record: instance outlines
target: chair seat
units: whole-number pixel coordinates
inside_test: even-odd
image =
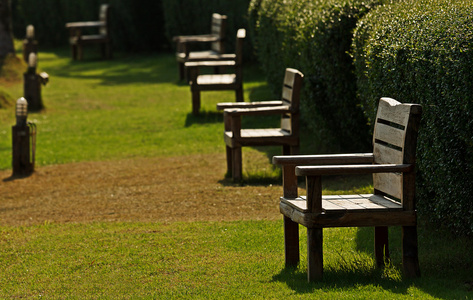
[[[85,35],[80,37],[80,43],[84,44],[89,43],[104,43],[109,41],[109,38],[105,35]],[[78,42],[78,38],[76,37],[71,37],[70,40],[71,44],[77,44]]]
[[[294,221],[308,227],[320,226],[323,227],[348,227],[371,226],[391,226],[411,224],[413,227],[416,223],[416,216],[415,211],[404,211],[401,203],[384,196],[369,194],[361,195],[330,195],[322,196],[322,211],[320,214],[314,213],[310,213],[307,207],[307,202],[305,197],[300,197],[293,199],[289,199],[282,197],[280,200],[280,212]]]
[[[322,210],[327,213],[334,212],[355,211],[378,210],[384,211],[389,210],[402,210],[402,206],[400,202],[396,201],[384,196],[369,194],[361,194],[356,195],[326,195],[322,196]],[[302,196],[295,199],[289,199],[281,198],[281,201],[300,211],[304,212],[308,211],[306,197]]]
[[[202,86],[211,86],[214,88],[218,88],[219,85],[231,85],[236,84],[236,75],[234,74],[213,74],[211,75],[199,75],[197,78],[197,85]]]
[[[268,128],[264,129],[244,129],[240,130],[240,138],[234,138],[232,131],[225,131],[224,136],[225,143],[230,147],[241,147],[243,143],[243,145],[247,146],[270,145],[298,145],[299,141],[297,137],[293,136],[289,131],[284,130],[280,128]]]
[[[183,61],[181,62],[190,61],[194,61],[192,60],[198,61],[212,59],[217,59],[220,55],[217,51],[211,50],[207,50],[203,51],[195,51],[189,52],[188,56],[185,55],[187,54],[180,52],[175,54],[178,61]]]

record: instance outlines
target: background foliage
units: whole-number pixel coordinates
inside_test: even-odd
[[[226,49],[227,52],[233,52],[235,47],[236,33],[239,28],[247,28],[247,11],[250,0],[234,0],[230,1],[224,0],[162,0],[163,6],[166,34],[167,40],[172,40],[172,37],[178,35],[190,35],[208,33],[210,30],[211,13],[218,13],[227,16],[227,27],[226,36],[228,37],[227,42],[228,47]],[[252,48],[249,37],[244,43],[245,51],[245,60],[252,59]]]
[[[142,0],[138,2],[130,0],[111,0],[107,1],[97,0],[76,1],[72,0],[50,0],[46,1],[28,0],[12,0],[12,4],[14,28],[14,35],[18,38],[24,38],[26,25],[31,24],[35,25],[35,35],[40,45],[49,46],[60,46],[68,44],[68,32],[65,27],[65,23],[69,22],[80,21],[98,20],[99,6],[103,3],[109,3],[112,7],[111,19],[112,35],[114,49],[125,51],[154,51],[166,48],[168,44],[164,34],[164,22],[162,16],[162,4],[160,0]]]
[[[380,95],[389,95],[403,102],[419,103],[423,105],[423,121],[419,138],[418,157],[419,164],[418,195],[420,211],[434,220],[442,223],[459,232],[466,233],[473,233],[473,146],[473,75],[471,71],[473,67],[473,0],[404,0],[397,4],[381,7],[367,15],[357,30],[354,43],[354,51],[359,91],[365,111],[372,121],[374,117],[377,100]]]
[[[284,69],[288,67],[295,67],[305,74],[305,87],[302,102],[303,119],[313,132],[323,137],[330,144],[329,151],[363,151],[370,148],[369,128],[356,95],[356,81],[352,59],[349,54],[354,29],[358,20],[372,8],[386,1],[378,0],[363,1],[353,0],[348,1],[332,0],[290,0],[286,1],[270,0],[252,0],[249,10],[250,25],[258,58],[274,91],[279,89],[282,81]]]

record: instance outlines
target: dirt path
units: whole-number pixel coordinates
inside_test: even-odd
[[[30,225],[48,222],[60,223],[71,222],[113,221],[133,221],[156,222],[238,220],[279,219],[278,200],[282,192],[281,186],[237,186],[232,184],[230,180],[223,180],[225,169],[225,158],[212,155],[197,155],[185,157],[138,159],[109,162],[92,162],[50,166],[38,168],[31,177],[9,180],[12,171],[0,171],[0,225]]]

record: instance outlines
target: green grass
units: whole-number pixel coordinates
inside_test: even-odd
[[[400,257],[400,231],[391,230],[393,265],[383,270],[375,269],[371,247],[373,242],[371,229],[340,228],[324,230],[325,277],[323,281],[310,284],[306,283],[305,242],[305,231],[301,229],[302,261],[299,269],[284,269],[282,221],[248,221],[234,222],[177,223],[171,224],[145,223],[46,224],[39,226],[1,228],[0,253],[0,298],[91,299],[127,299],[131,298],[164,299],[340,299],[410,299],[414,298],[433,299],[470,299],[473,293],[467,290],[465,282],[472,279],[470,269],[473,259],[464,249],[473,246],[471,240],[446,237],[444,231],[420,232],[421,261],[423,277],[413,280],[403,279],[399,271]]]
[[[305,230],[301,229],[301,265],[296,269],[284,269],[282,221],[242,221],[162,224],[158,223],[120,223],[46,224],[39,226],[0,227],[0,298],[59,299],[128,299],[132,298],[161,299],[339,299],[399,299],[410,298],[439,299],[473,299],[473,243],[469,239],[452,237],[447,233],[423,224],[419,227],[421,278],[410,280],[401,277],[400,234],[398,229],[392,230],[391,243],[392,265],[382,270],[374,269],[371,229],[341,228],[324,230],[325,277],[322,282],[310,284],[306,282]],[[203,93],[202,101],[203,113],[198,117],[192,116],[189,86],[177,81],[176,63],[172,54],[157,54],[142,56],[117,55],[114,60],[104,62],[89,58],[82,62],[71,62],[66,49],[39,53],[39,68],[50,74],[50,83],[42,89],[46,111],[30,114],[29,119],[38,125],[37,165],[63,164],[81,161],[100,161],[139,157],[184,156],[199,153],[223,153],[222,116],[214,109],[217,102],[234,100],[232,92]],[[280,182],[278,169],[271,166],[268,158],[281,152],[278,148],[244,149],[247,159],[258,158],[250,164],[244,164],[245,179],[250,182]],[[0,110],[0,170],[11,169],[11,126],[15,123],[13,106]],[[268,99],[271,94],[255,64],[245,67],[245,98],[255,100]],[[366,177],[352,179],[334,177],[328,179],[327,192],[343,192],[362,191],[370,185]],[[301,153],[316,153],[318,144],[304,130]],[[16,99],[22,95],[22,85],[9,85],[2,88]],[[277,124],[277,118],[266,121],[258,119],[245,120],[244,126]]]
[[[42,89],[43,100],[46,110],[40,113],[33,113],[27,118],[38,125],[37,148],[37,165],[60,164],[79,161],[97,161],[136,157],[179,155],[195,153],[212,153],[217,151],[216,146],[221,150],[222,114],[216,112],[215,104],[222,101],[232,101],[234,97],[232,92],[215,92],[203,93],[203,115],[196,117],[191,114],[190,88],[186,85],[177,82],[176,65],[173,56],[168,54],[125,57],[109,62],[91,60],[82,62],[72,62],[66,53],[45,52],[40,54],[39,68],[49,73],[51,82]],[[14,106],[0,111],[0,169],[11,169],[11,127],[14,123]],[[267,90],[263,78],[251,78],[252,70],[257,67],[250,66],[248,72],[248,82],[245,86],[247,100],[260,90]],[[17,85],[9,89],[10,94],[16,99],[22,95],[22,85]]]

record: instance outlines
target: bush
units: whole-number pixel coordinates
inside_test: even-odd
[[[248,28],[246,14],[250,0],[182,0],[178,1],[174,0],[162,0],[163,4],[165,24],[165,30],[167,39],[171,41],[173,36],[182,35],[187,35],[204,34],[210,32],[210,24],[212,13],[218,13],[227,16],[227,28],[226,35],[228,38],[226,45],[227,52],[234,52],[235,47],[236,35],[238,28]],[[247,38],[244,44],[245,49],[244,54],[245,60],[252,59],[252,47],[249,39]]]
[[[275,93],[279,93],[285,67],[295,67],[305,74],[305,86],[302,99],[302,118],[312,131],[328,144],[333,151],[364,151],[370,148],[369,128],[356,94],[356,81],[352,59],[349,54],[354,29],[358,20],[372,8],[387,1],[379,0],[349,0],[288,0],[283,2],[276,0],[252,0],[249,10],[250,24],[257,56]]]
[[[460,233],[473,234],[473,161],[473,72],[473,25],[472,21],[473,9],[473,0],[405,0],[397,4],[381,7],[367,15],[359,24],[353,44],[358,87],[365,110],[370,120],[374,119],[377,100],[380,96],[389,96],[403,102],[423,104],[423,119],[418,144],[418,200],[419,212],[432,220],[437,221]]]
[[[35,37],[42,46],[59,46],[68,44],[68,32],[65,27],[65,23],[77,21],[98,20],[99,6],[105,1],[97,0],[78,1],[74,0],[50,0],[46,1],[28,0],[12,0],[14,36],[22,40],[25,36],[26,25],[31,24],[35,25]],[[169,44],[164,35],[164,23],[161,0],[142,0],[138,1],[128,0],[110,0],[105,2],[112,5],[111,20],[112,36],[114,49],[128,51],[155,51],[167,48]]]

